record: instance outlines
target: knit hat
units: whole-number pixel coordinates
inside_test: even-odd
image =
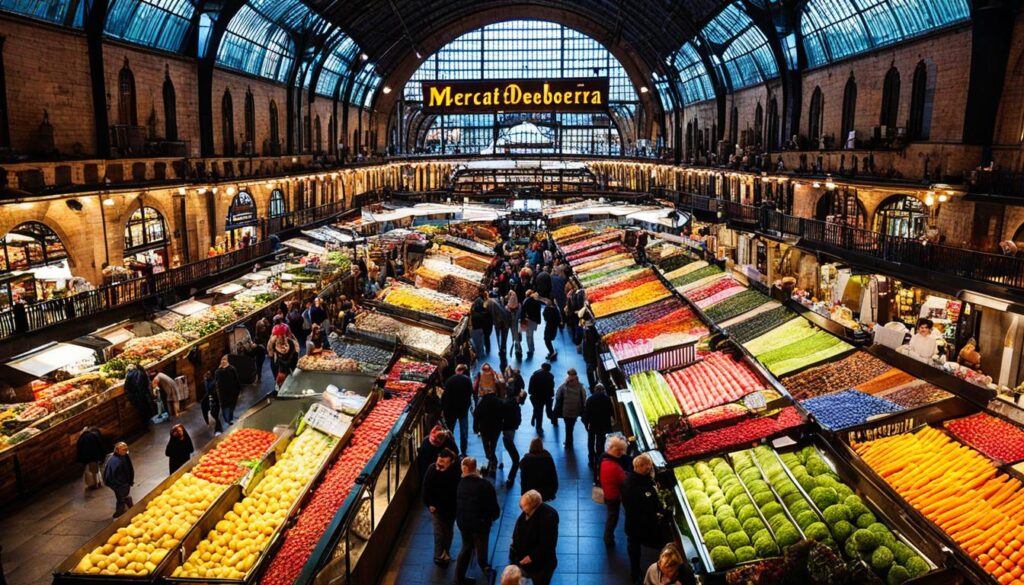
[[[283,323],[279,323],[273,327],[272,331],[272,335],[280,337],[284,337],[288,335],[290,330],[289,330],[288,326]]]

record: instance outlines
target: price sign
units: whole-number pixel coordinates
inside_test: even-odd
[[[755,392],[744,397],[744,404],[748,409],[756,411],[765,409],[767,406],[767,402],[765,396],[760,392]]]
[[[316,429],[339,438],[343,436],[351,425],[351,418],[333,410],[322,404],[318,403],[312,405],[305,415],[304,419],[306,423]]]

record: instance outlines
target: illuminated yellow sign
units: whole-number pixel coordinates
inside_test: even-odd
[[[565,111],[582,112],[598,112],[607,110],[609,78],[578,78],[580,79],[429,82],[422,82],[424,112],[440,114],[449,113],[514,111],[537,112]]]

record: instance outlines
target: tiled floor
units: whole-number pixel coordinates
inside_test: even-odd
[[[558,565],[552,585],[605,585],[629,583],[629,566],[621,517],[616,534],[616,547],[607,549],[602,540],[605,510],[591,499],[592,478],[587,464],[586,433],[580,422],[574,428],[574,449],[564,448],[564,424],[553,429],[545,419],[544,434],[545,445],[554,457],[559,478],[559,489],[556,499],[550,503],[560,515],[557,548]],[[381,580],[381,584],[449,584],[454,580],[454,562],[446,569],[437,568],[432,562],[433,536],[429,513],[421,506],[411,513],[389,563],[390,568]],[[507,564],[513,529],[520,512],[518,501],[521,491],[518,479],[510,491],[504,488],[505,470],[499,470],[496,485],[503,516],[492,527],[490,550],[491,563],[499,575]],[[585,380],[584,362],[572,345],[566,332],[555,343],[559,355],[552,368],[558,385],[564,382],[567,368],[575,368]],[[527,402],[523,408],[523,423],[516,435],[516,445],[522,455],[536,433],[529,423],[533,407]],[[538,331],[538,356],[519,365],[527,383],[530,375],[543,361],[544,351]],[[484,458],[482,446],[477,436],[470,434],[469,453],[482,462]],[[451,552],[454,558],[461,544],[457,529]],[[645,550],[644,565],[653,562],[654,552]],[[469,576],[479,576],[479,571],[474,560]],[[492,355],[489,361],[496,366],[497,358]],[[508,460],[499,444],[507,468]]]
[[[47,488],[36,498],[15,504],[0,512],[0,543],[3,547],[3,570],[9,585],[37,585],[50,584],[52,570],[110,522],[114,506],[114,496],[108,488],[85,492],[81,479],[72,479]],[[133,496],[141,498],[168,476],[168,463],[164,450],[172,422],[152,426],[152,431],[130,443],[130,451],[136,474],[136,484],[132,491]],[[198,404],[174,421],[184,423],[197,449],[213,438],[213,426],[204,425]],[[272,389],[269,367],[262,386],[252,385],[243,389],[236,412],[240,414]]]

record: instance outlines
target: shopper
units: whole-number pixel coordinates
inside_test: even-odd
[[[134,483],[134,471],[127,444],[123,442],[119,442],[115,445],[114,452],[107,460],[103,470],[103,483],[115,493],[115,511],[112,517],[117,518],[133,505],[130,490]]]
[[[612,402],[606,392],[603,384],[594,384],[591,396],[587,398],[582,415],[582,421],[588,433],[588,464],[591,469],[595,469],[606,436],[611,430],[614,423],[614,414]]]
[[[444,391],[441,398],[442,411],[447,427],[453,431],[457,422],[459,426],[459,449],[462,454],[467,453],[468,435],[468,415],[473,397],[473,384],[468,375],[468,366],[460,364],[456,367],[455,374],[446,381]]]
[[[545,501],[550,501],[556,498],[558,487],[558,480],[557,471],[552,456],[543,446],[543,441],[540,437],[536,437],[531,440],[528,452],[522,459],[520,466],[521,477],[520,484],[522,493],[532,490],[537,490],[542,496]]]
[[[271,370],[276,379],[278,374],[283,373],[287,376],[293,371],[294,367],[297,362],[299,350],[298,340],[290,333],[281,335],[273,335],[267,346],[268,356],[271,362]]]
[[[423,502],[431,515],[434,533],[434,564],[446,568],[451,559],[450,552],[457,506],[457,491],[461,476],[460,468],[456,464],[456,454],[452,449],[444,448],[437,454],[434,462],[430,463],[422,478],[422,494]]]
[[[565,420],[565,440],[564,445],[568,448],[573,448],[573,432],[577,418],[582,415],[586,399],[586,392],[578,377],[576,370],[571,367],[567,372],[567,379],[557,390],[555,396],[555,415]]]
[[[544,502],[540,493],[535,490],[529,490],[520,497],[519,505],[522,512],[515,524],[509,554],[510,562],[520,567],[532,581],[533,585],[549,585],[558,563],[556,549],[558,533],[559,515],[556,510]]]
[[[503,444],[511,459],[511,463],[505,484],[506,489],[510,489],[514,483],[520,463],[520,457],[514,439],[522,420],[521,407],[527,395],[522,389],[522,380],[517,371],[510,368],[509,372],[519,378],[519,382],[516,386],[516,391],[510,383],[505,398],[502,403],[501,416],[501,427]]]
[[[149,376],[144,368],[131,363],[127,365],[124,387],[124,391],[129,401],[139,414],[142,421],[143,428],[147,431],[153,415],[153,404],[151,399],[150,382]]]
[[[633,459],[633,472],[628,474],[622,489],[622,501],[625,512],[625,528],[631,576],[634,582],[640,582],[643,577],[640,566],[641,546],[659,549],[665,544],[662,530],[664,513],[653,478],[653,463],[649,455],[642,454]]]
[[[495,335],[499,353],[500,369],[503,370],[507,367],[507,360],[508,338],[511,329],[517,326],[513,315],[505,306],[495,290],[489,303]]]
[[[458,453],[458,448],[450,431],[449,431],[441,425],[435,425],[421,443],[417,450],[417,468],[420,480],[424,477],[428,467],[435,461],[439,453],[445,449],[449,449],[454,453]]]
[[[559,330],[562,325],[561,315],[554,301],[550,300],[545,303],[543,314],[545,325],[543,336],[545,345],[549,353],[547,355],[545,359],[552,361],[557,359],[557,351],[554,349],[553,342],[556,338]]]
[[[162,372],[158,372],[152,379],[152,393],[157,396],[163,405],[164,410],[170,416],[177,416],[178,405],[177,398],[179,390],[177,384],[173,378]]]
[[[473,415],[473,422],[474,432],[480,435],[488,465],[480,472],[486,477],[495,477],[498,463],[496,452],[497,443],[502,433],[502,400],[497,393],[491,392],[482,395],[476,405]]]
[[[582,320],[581,314],[586,306],[586,294],[583,288],[579,287],[573,286],[572,291],[568,293],[566,303],[566,314],[571,316],[571,330],[573,342],[577,347],[577,351],[582,351],[581,345],[583,341],[583,331],[581,326]]]
[[[312,325],[317,325],[323,330],[328,317],[328,314],[324,307],[324,300],[319,296],[314,299],[312,307],[309,310],[309,319]]]
[[[552,401],[554,397],[555,380],[551,370],[551,363],[543,362],[540,369],[531,374],[528,392],[533,409],[531,425],[535,426],[538,435],[543,434],[542,421],[545,415],[551,420],[553,426],[557,426],[552,407]]]
[[[500,511],[495,490],[492,484],[481,477],[477,470],[477,461],[471,457],[465,457],[461,463],[462,476],[456,491],[457,495],[456,518],[462,541],[462,545],[457,558],[455,583],[459,585],[468,583],[466,576],[471,558],[475,550],[478,563],[484,576],[484,583],[487,583],[490,570],[488,547],[489,536],[493,521],[500,517]]]
[[[552,298],[555,307],[560,313],[566,305],[567,299],[567,279],[554,271],[551,272],[552,292]]]
[[[167,456],[169,461],[169,474],[173,474],[192,457],[194,450],[193,442],[183,424],[178,423],[171,428],[169,440],[165,448],[165,456]]]
[[[532,359],[535,349],[534,334],[541,322],[541,316],[543,307],[536,292],[531,291],[527,291],[527,295],[521,306],[520,313],[520,326],[522,334],[526,339],[527,353],[527,359]]]
[[[510,315],[509,320],[509,333],[513,346],[515,355],[517,359],[522,359],[521,332],[520,321],[516,318],[520,311],[519,297],[514,289],[510,289],[505,298],[505,307],[508,311]]]
[[[97,426],[84,427],[76,442],[76,449],[77,461],[85,466],[83,477],[85,489],[89,490],[101,488],[101,480],[100,467],[107,454],[107,448],[105,447],[101,431]]]
[[[582,353],[586,367],[586,372],[589,385],[592,387],[599,382],[598,369],[599,361],[598,357],[600,337],[592,321],[586,321],[582,330]]]
[[[262,374],[268,351],[267,347],[269,343],[271,335],[271,322],[263,315],[257,322],[254,328],[254,340],[256,347],[255,352],[257,377],[256,382],[259,383],[262,381]]]
[[[204,396],[201,402],[201,408],[205,422],[208,426],[211,414],[215,425],[215,436],[219,435],[223,430],[221,422],[221,411],[219,394],[213,372],[207,370],[204,375]]]
[[[311,329],[305,345],[305,351],[306,355],[316,355],[322,352],[326,342],[325,336],[320,325],[315,323],[314,323]]]
[[[549,267],[545,266],[537,273],[534,283],[534,289],[539,295],[546,303],[552,299],[552,292],[553,284]]]
[[[668,544],[662,549],[656,562],[650,565],[646,573],[643,585],[696,585],[696,579],[692,569],[685,560],[679,546],[674,542]]]
[[[224,355],[221,360],[220,365],[214,375],[218,390],[221,408],[224,424],[230,426],[234,421],[234,412],[241,390],[241,385],[237,372],[234,367],[230,365],[228,356]]]
[[[612,547],[615,543],[614,536],[620,514],[623,484],[631,467],[631,462],[626,455],[627,443],[621,436],[614,436],[607,439],[605,451],[598,460],[598,484],[602,491],[606,509],[606,519],[603,537],[606,546]]]
[[[484,299],[485,291],[481,288],[478,293],[471,306],[470,313],[470,326],[471,338],[478,360],[482,360],[484,355],[489,352],[490,346],[490,342],[489,337],[485,337],[485,331],[490,331],[492,325],[490,312],[487,308]]]
[[[489,394],[495,394],[504,395],[504,382],[500,374],[488,363],[484,363],[481,367],[481,371],[478,373],[474,382],[474,401],[483,396]]]
[[[292,303],[290,308],[285,318],[288,326],[292,334],[298,341],[300,347],[304,347],[305,343],[306,332],[304,328],[304,323],[303,312],[300,308],[300,305],[297,301]]]

